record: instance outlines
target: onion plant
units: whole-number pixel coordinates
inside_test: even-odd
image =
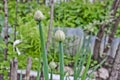
[[[63,31],[61,30],[57,30],[55,34],[55,38],[59,43],[59,48],[60,54],[59,54],[60,68],[60,80],[64,80],[64,59],[63,46],[62,42],[65,40],[65,35]]]
[[[53,61],[49,63],[49,66],[51,70],[50,79],[51,80],[53,80],[53,69],[54,71],[57,66],[57,64]]]
[[[90,40],[90,36],[87,40],[84,36],[83,43],[78,45],[82,45],[82,47],[78,47],[78,50],[75,56],[75,60],[74,69],[74,80],[79,80],[77,79],[85,80],[86,78],[87,72],[89,68],[92,54],[91,55],[89,42]],[[86,66],[82,74],[81,76],[82,69],[85,63],[86,61]],[[87,58],[87,62],[86,60]]]
[[[48,80],[49,79],[48,76],[48,66],[47,53],[46,52],[44,38],[41,24],[41,20],[44,19],[44,16],[41,11],[40,12],[39,10],[35,12],[34,19],[38,22],[39,26],[40,37],[41,43],[42,54],[43,64],[43,70],[44,80]],[[37,78],[37,80],[40,80],[40,68],[41,58],[41,54],[40,54],[38,67]]]
[[[91,37],[87,38],[88,39],[84,38],[82,45],[82,47],[79,46],[78,49],[78,50],[75,56],[74,72],[74,80],[79,80],[77,79],[81,80],[85,80],[87,76],[86,76],[90,65],[92,53],[91,55],[90,46],[89,42]],[[48,63],[46,51],[45,47],[44,38],[42,30],[41,21],[44,17],[42,13],[39,11],[37,11],[34,16],[34,18],[39,24],[40,39],[41,41],[41,47],[43,54],[42,52],[43,66],[43,70],[44,80],[48,80],[49,79],[48,76]],[[55,38],[59,43],[59,47],[60,55],[59,53],[60,68],[60,80],[64,80],[64,59],[63,46],[63,42],[65,39],[65,35],[63,31],[61,30],[57,30],[55,33]],[[37,75],[37,79],[35,80],[39,80],[40,78],[40,68],[41,58],[41,54],[39,58],[38,70]],[[83,75],[80,75],[82,71],[83,65],[84,67],[84,65],[86,61],[86,66],[82,74]],[[52,70],[51,72],[51,80],[52,78]],[[80,45],[82,44],[78,44]],[[53,64],[52,65],[53,67]]]
[[[78,50],[75,56],[74,72],[74,80],[85,80],[86,79],[88,70],[90,65],[92,53],[91,55],[90,47],[90,43],[89,45],[90,40],[90,37],[86,39],[85,37],[82,44],[78,44],[81,45],[82,45],[82,47],[80,46],[79,45]],[[59,48],[60,52],[59,56],[60,66],[60,80],[64,80],[64,60],[63,47],[62,42],[64,41],[65,37],[65,35],[63,31],[59,30],[58,29],[55,33],[55,38],[59,43]],[[82,74],[83,75],[80,75],[82,71],[83,65],[84,67],[84,65],[86,61],[86,66]]]

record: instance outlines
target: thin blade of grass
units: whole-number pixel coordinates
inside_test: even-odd
[[[77,80],[77,76],[78,78],[77,73],[77,66],[79,59],[79,58],[81,54],[80,55],[81,49],[80,45],[82,45],[82,48],[85,46],[83,45],[84,41],[85,37],[84,39],[83,37],[83,43],[81,43],[79,42],[78,50],[75,56],[75,60],[74,69],[74,80]],[[82,49],[82,50],[83,50],[84,49]]]
[[[91,36],[87,39],[85,37],[85,42],[87,43],[84,43],[84,46],[82,50],[83,50],[82,54],[83,54],[81,57],[81,58],[80,62],[78,66],[80,69],[78,69],[77,73],[77,77],[78,75],[80,79],[80,75],[79,75],[81,72],[85,62],[87,61],[85,61],[87,54],[88,54],[90,50],[89,49],[89,43]]]
[[[87,64],[83,74],[81,79],[84,80],[86,79],[86,76],[90,65],[91,59],[92,54],[90,53],[88,56]]]

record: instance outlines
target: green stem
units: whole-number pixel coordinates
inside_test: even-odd
[[[44,80],[48,80],[48,64],[47,55],[45,47],[44,39],[43,34],[41,23],[41,21],[39,21],[39,27],[40,37],[41,43],[42,55],[43,59],[42,57],[43,61],[43,70]],[[37,80],[40,80],[40,60],[41,56],[40,54],[39,60],[39,64],[37,76]]]
[[[22,80],[22,72],[21,70],[20,76],[20,80]]]
[[[59,48],[60,52],[59,56],[60,66],[60,80],[64,80],[64,56],[62,43],[60,40],[59,44]]]
[[[77,80],[77,65],[79,58],[79,53],[77,51],[76,55],[75,60],[74,73],[74,80]]]
[[[50,80],[53,80],[53,76],[52,73],[53,75],[52,71],[51,69]]]
[[[81,80],[85,80],[86,78],[87,73],[90,65],[91,59],[92,54],[90,53],[89,52],[88,57],[87,64],[85,69],[82,75],[82,76]]]

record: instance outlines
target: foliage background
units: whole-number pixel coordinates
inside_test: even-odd
[[[22,43],[18,45],[17,46],[22,54],[20,55],[16,55],[18,54],[14,51],[12,43],[14,42],[13,39],[14,36],[12,32],[11,32],[9,40],[9,44],[8,61],[0,63],[0,64],[4,66],[7,65],[8,68],[9,64],[9,60],[13,58],[13,57],[17,57],[19,62],[19,64],[18,62],[19,68],[25,69],[26,63],[27,62],[24,62],[28,56],[31,56],[33,58],[33,62],[32,69],[35,70],[37,69],[36,65],[38,64],[38,56],[40,52],[41,52],[39,48],[41,48],[40,41],[39,43],[38,27],[33,17],[36,10],[38,10],[38,9],[42,11],[46,18],[45,19],[42,23],[43,28],[45,37],[45,41],[47,37],[47,33],[50,20],[50,7],[43,4],[39,4],[34,1],[33,2],[27,3],[18,3],[17,29],[17,39],[22,40]],[[75,0],[77,1],[66,2],[68,3],[55,4],[54,15],[54,19],[53,24],[54,28],[57,27],[80,27],[85,31],[89,31],[93,33],[94,34],[96,34],[99,28],[99,25],[89,26],[86,25],[92,24],[94,21],[98,21],[101,22],[107,19],[109,19],[110,15],[109,17],[110,12],[111,4],[113,1],[114,0],[106,0],[102,2],[97,1],[94,4],[89,2],[85,2],[82,0]],[[15,21],[15,1],[8,1],[8,16],[9,27],[13,29]],[[2,28],[4,25],[4,14],[2,1],[0,1],[0,33],[2,29]],[[54,51],[50,50],[49,54],[48,55],[48,59],[50,62],[53,58],[57,63],[58,61],[58,54]],[[4,43],[2,37],[0,37],[0,45],[0,61],[3,61],[3,54]],[[69,62],[70,60],[72,63],[73,57],[66,55],[69,57],[65,59],[65,64],[66,66]],[[117,31],[116,36],[119,36],[120,30],[120,26],[119,24],[119,28]]]

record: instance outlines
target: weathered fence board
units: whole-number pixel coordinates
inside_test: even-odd
[[[10,61],[10,80],[17,80],[17,75],[18,63],[17,58],[14,58],[14,59]]]
[[[27,60],[27,64],[25,77],[24,80],[29,80],[30,78],[30,72],[32,64],[32,58],[30,56]]]
[[[120,43],[115,57],[115,58],[114,62],[111,73],[109,80],[120,80]]]

